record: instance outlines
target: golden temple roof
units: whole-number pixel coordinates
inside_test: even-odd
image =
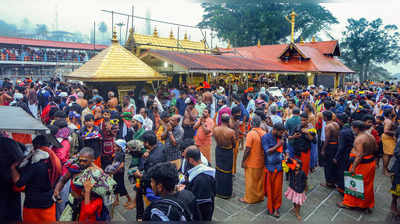
[[[135,45],[141,49],[167,50],[169,51],[190,52],[202,52],[204,53],[204,50],[208,50],[204,42],[205,41],[192,41],[187,39],[187,33],[185,36],[184,40],[177,40],[173,35],[172,30],[169,37],[161,37],[154,35],[146,35],[135,33],[131,29],[128,39],[126,43],[126,48],[132,51]]]
[[[119,44],[115,32],[114,34],[111,45],[107,48],[103,50],[79,68],[66,76],[69,79],[93,82],[114,82],[137,81],[142,81],[163,80],[167,78],[161,75],[141,60]]]

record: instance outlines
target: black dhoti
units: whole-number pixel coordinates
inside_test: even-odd
[[[324,168],[325,174],[325,179],[327,184],[332,184],[333,186],[336,182],[337,184],[337,177],[338,169],[337,165],[333,162],[333,160],[336,154],[338,148],[338,144],[335,142],[329,142],[325,150],[325,164]]]
[[[217,146],[215,151],[216,171],[215,177],[216,183],[216,195],[217,197],[226,198],[230,198],[232,195],[233,175],[232,177],[233,157],[233,150],[232,148],[228,149]]]

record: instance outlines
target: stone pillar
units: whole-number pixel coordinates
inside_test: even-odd
[[[314,85],[315,74],[313,73],[307,73],[308,85]]]

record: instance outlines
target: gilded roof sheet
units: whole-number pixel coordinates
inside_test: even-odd
[[[201,41],[199,42],[187,40],[179,40],[179,44],[177,39],[173,38],[168,38],[160,37],[152,35],[144,35],[135,33],[134,36],[134,42],[138,45],[143,49],[164,50],[184,52],[199,52],[199,50],[207,50],[205,43]]]
[[[158,73],[130,52],[123,47],[114,39],[112,45],[102,51],[78,69],[65,76],[72,79],[95,82],[109,82],[132,81],[141,81],[162,80],[167,78]]]

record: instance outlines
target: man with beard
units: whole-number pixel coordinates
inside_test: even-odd
[[[160,163],[167,162],[166,151],[165,146],[158,142],[157,143],[157,138],[155,134],[151,131],[146,131],[142,137],[143,145],[146,150],[145,154],[144,163],[140,164],[139,169],[133,174],[137,178],[141,178],[141,182],[143,182],[143,176],[155,165]],[[136,217],[138,221],[143,219],[144,206],[143,197],[147,190],[148,189],[141,189],[142,185],[138,189],[136,186],[136,197],[137,213]]]
[[[159,163],[153,167],[147,172],[151,180],[151,188],[157,199],[153,200],[150,205],[146,209],[143,218],[144,221],[157,221],[172,222],[176,221],[185,222],[198,221],[202,220],[195,198],[192,192],[186,190],[176,191],[176,186],[178,183],[178,173],[175,166],[170,163]]]
[[[228,114],[230,117],[231,113],[231,109],[226,105],[226,99],[224,98],[222,98],[218,100],[218,108],[219,108],[217,113],[215,117],[215,122],[218,126],[222,124],[221,118],[223,114]]]
[[[203,164],[201,160],[201,153],[199,149],[195,146],[191,146],[186,149],[185,158],[189,162],[191,169],[187,170],[188,175],[187,179],[188,181],[186,189],[190,191],[194,194],[196,198],[196,202],[199,208],[203,221],[211,221],[212,219],[214,208],[214,199],[216,191],[215,169]]]
[[[95,158],[95,154],[94,150],[88,147],[85,147],[79,152],[77,160],[73,159],[67,162],[64,167],[67,169],[66,173],[60,179],[56,185],[54,191],[53,198],[58,199],[57,203],[61,203],[60,193],[66,183],[72,180],[87,169],[100,170],[100,172],[103,172],[99,167],[94,164]],[[80,186],[75,185],[73,181],[71,183],[71,193],[70,197],[72,196],[73,200],[72,205],[70,200],[67,205],[71,206],[72,210],[72,220],[68,221],[89,221],[87,220],[82,220],[83,217],[93,216],[92,212],[87,209],[85,205],[91,205],[98,204],[99,200],[96,198],[89,199],[89,202],[84,200],[82,190]],[[101,204],[104,202],[100,201]],[[79,214],[79,219],[77,218]]]
[[[351,127],[348,122],[348,116],[344,113],[342,113],[337,115],[337,123],[339,124],[340,128],[339,136],[338,147],[336,154],[334,157],[333,162],[337,166],[337,170],[336,187],[339,192],[343,194],[344,192],[344,173],[347,169],[348,159],[349,161],[349,155],[353,147],[354,137],[353,131],[352,131]]]
[[[235,136],[237,140],[233,151],[233,164],[232,173],[236,175],[237,165],[237,157],[240,144],[243,140],[245,133],[245,122],[241,120],[242,115],[243,111],[242,111],[241,107],[237,106],[233,108],[232,109],[232,116],[229,122],[229,127],[235,131]]]
[[[133,140],[141,140],[142,135],[147,131],[142,127],[144,120],[142,116],[143,115],[137,114],[135,115],[134,115],[132,120],[133,136]]]
[[[184,132],[183,128],[179,125],[181,119],[180,115],[173,115],[169,120],[167,127],[167,136],[165,141],[166,151],[167,160],[175,164],[177,168],[178,169],[181,165],[181,153],[179,149],[179,145],[183,140]]]
[[[198,120],[194,126],[195,127],[193,128],[197,130],[197,133],[195,137],[194,137],[196,144],[201,152],[207,159],[210,163],[211,161],[211,155],[212,135],[212,131],[214,128],[214,122],[209,116],[209,109],[205,108],[202,113],[202,117]]]
[[[339,135],[340,127],[336,122],[332,120],[332,112],[328,111],[324,111],[323,114],[324,121],[326,122],[325,133],[325,141],[323,145],[321,150],[321,154],[324,158],[326,163],[324,168],[325,174],[325,180],[326,180],[325,184],[320,185],[329,188],[334,188],[337,181],[337,167],[333,160],[336,154],[338,146],[338,139]]]
[[[366,127],[362,121],[353,121],[352,126],[353,131],[356,135],[354,143],[354,147],[350,154],[350,164],[349,173],[357,175],[363,175],[364,195],[364,199],[358,198],[349,194],[345,194],[343,201],[338,203],[338,207],[343,208],[357,208],[366,209],[367,213],[372,211],[370,209],[374,207],[374,179],[375,175],[376,163],[374,156],[374,153],[376,153],[377,147],[374,137],[366,133]]]
[[[273,215],[275,217],[279,218],[280,214],[279,211],[282,201],[282,188],[283,176],[282,161],[284,157],[283,153],[284,139],[282,139],[283,133],[285,130],[282,124],[278,123],[279,124],[275,124],[271,133],[265,134],[262,138],[262,145],[264,152],[264,157],[266,170],[265,179],[265,192],[268,198],[267,206],[269,214]]]
[[[11,176],[13,181],[18,188],[25,186],[25,196],[23,214],[23,221],[35,223],[44,222],[56,222],[56,207],[52,198],[53,192],[53,188],[61,174],[61,162],[53,151],[47,147],[50,145],[47,139],[44,135],[38,135],[32,142],[34,148],[33,152],[29,155],[18,165],[18,161],[11,166]]]
[[[254,115],[251,124],[252,130],[246,135],[246,149],[244,153],[242,162],[242,166],[245,170],[245,193],[244,197],[239,199],[242,203],[252,204],[260,202],[264,200],[264,183],[263,179],[264,175],[264,152],[262,148],[261,142],[261,138],[265,135],[265,131],[260,128],[261,123],[261,119],[258,115]]]
[[[195,105],[191,97],[187,97],[185,100],[186,105],[187,105],[185,110],[183,118],[183,122],[182,126],[184,130],[184,134],[183,139],[188,138],[193,138],[195,134],[195,132],[194,125],[195,125],[198,114],[196,110],[194,108]]]
[[[216,183],[216,196],[224,199],[228,199],[232,197],[232,173],[233,153],[233,149],[236,143],[235,131],[229,127],[229,123],[230,117],[228,114],[223,114],[221,120],[222,124],[214,129],[214,137],[217,145],[215,150],[216,172],[216,177],[215,175]]]

